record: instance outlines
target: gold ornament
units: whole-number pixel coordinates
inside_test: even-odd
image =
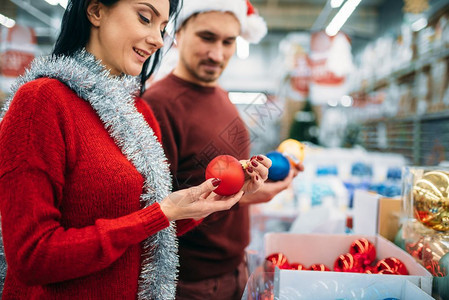
[[[294,139],[287,139],[280,144],[276,150],[280,152],[289,159],[291,165],[294,167],[299,163],[303,161],[304,159],[304,148],[305,148],[304,144],[303,144],[298,141]]]
[[[449,173],[441,171],[429,171],[431,172],[424,173],[422,177],[417,181],[413,187],[413,196],[414,214],[416,219],[426,226],[438,231],[449,231]]]

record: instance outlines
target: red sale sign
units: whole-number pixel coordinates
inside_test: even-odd
[[[14,50],[10,50],[0,54],[0,58],[1,74],[7,77],[16,77],[22,75],[27,67],[29,66],[31,62],[34,58],[34,54]]]
[[[33,29],[29,27],[18,25],[17,24],[11,28],[2,27],[0,43],[0,75],[1,89],[5,92],[9,92],[9,86],[17,77],[23,74],[34,58],[37,48],[37,40]]]

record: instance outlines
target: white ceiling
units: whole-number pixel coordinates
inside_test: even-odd
[[[294,31],[312,31],[324,29],[331,19],[338,11],[338,9],[331,9],[329,4],[330,0],[251,0],[252,3],[265,19],[268,25],[270,33],[286,33]],[[53,6],[49,4],[44,0],[0,0],[0,12],[8,17],[18,20],[23,24],[33,27],[37,33],[40,44],[52,44],[56,36],[64,10],[60,5]],[[392,5],[403,6],[403,0],[362,0],[359,6],[345,24],[342,29],[353,38],[365,41],[375,38],[378,34],[380,25],[379,10]],[[429,0],[429,3],[437,2],[448,3],[449,0]]]
[[[259,12],[266,20],[270,30],[275,31],[310,30],[314,25],[320,27],[325,26],[316,22],[319,15],[324,13],[323,8],[326,7],[327,0],[250,0]],[[22,22],[26,19],[36,27],[59,27],[57,20],[63,15],[63,8],[59,5],[53,6],[42,0],[0,0],[0,13],[13,18],[20,18]],[[372,34],[375,29],[375,24],[377,16],[377,8],[387,0],[363,0],[360,5],[351,18],[354,27],[361,34]],[[324,18],[324,23],[329,22],[329,18],[338,10],[330,10],[327,18]],[[351,27],[351,22],[347,24]]]
[[[329,23],[331,19],[338,11],[338,9],[332,9],[326,0],[252,0],[253,5],[257,8],[259,12],[266,20],[270,30],[275,31],[321,30]],[[358,35],[374,36],[376,29],[376,24],[378,20],[378,8],[386,2],[386,0],[362,0],[359,6],[350,18],[345,26]]]

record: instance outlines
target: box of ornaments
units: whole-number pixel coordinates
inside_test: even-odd
[[[273,281],[271,295],[276,299],[402,299],[405,292],[415,295],[413,299],[431,299],[433,276],[409,254],[381,236],[317,234],[267,233],[265,237],[265,259],[261,270],[266,274],[272,274]]]

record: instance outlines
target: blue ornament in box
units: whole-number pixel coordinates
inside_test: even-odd
[[[273,151],[266,154],[266,156],[272,161],[272,165],[269,169],[269,173],[268,178],[273,181],[277,181],[282,180],[288,176],[290,169],[290,163],[288,159],[281,153],[277,151]]]

